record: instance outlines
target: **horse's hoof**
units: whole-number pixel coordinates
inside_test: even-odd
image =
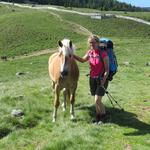
[[[64,101],[61,106],[64,107]]]
[[[67,111],[66,110],[66,108],[63,108],[63,112]]]
[[[64,112],[66,111],[65,105],[63,102],[62,105],[61,105],[63,109],[63,113]]]
[[[76,121],[76,117],[73,115],[71,115],[71,121]]]
[[[54,124],[56,121],[56,119],[54,117],[52,121]]]

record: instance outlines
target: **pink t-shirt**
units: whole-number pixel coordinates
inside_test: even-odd
[[[89,50],[88,53],[88,58],[90,66],[90,77],[94,77],[92,78],[97,77],[98,77],[100,74],[101,76],[104,71],[104,66],[102,60],[100,58],[99,54],[99,50],[96,50],[92,49],[94,50]],[[104,50],[101,54],[103,59],[107,56],[107,54]]]

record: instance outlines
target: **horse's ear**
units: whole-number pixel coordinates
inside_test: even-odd
[[[69,45],[72,49],[72,41],[71,42],[70,40]]]
[[[61,48],[63,45],[61,41],[59,39],[58,43]]]

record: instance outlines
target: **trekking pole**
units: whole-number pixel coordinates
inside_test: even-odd
[[[124,110],[115,99],[105,88],[105,91],[107,95],[107,96],[111,103],[114,109],[114,105],[112,101],[114,101],[119,107],[123,112]]]
[[[115,97],[111,97],[113,96],[109,93],[108,94],[112,99],[120,108],[122,111],[123,109],[120,105],[114,98]]]
[[[111,103],[113,107],[114,109],[115,107],[108,93],[108,91],[106,91],[107,96]]]

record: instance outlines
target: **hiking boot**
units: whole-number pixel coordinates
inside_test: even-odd
[[[109,115],[105,113],[105,114],[100,115],[102,114],[97,114],[96,117],[96,119],[92,120],[92,123],[95,124],[100,125],[108,121],[108,119]]]
[[[101,120],[97,122],[97,125],[99,125],[103,124],[103,120],[102,122]]]
[[[93,124],[97,124],[98,120],[96,119],[92,119],[91,123]]]
[[[92,119],[92,124],[95,125],[99,125],[103,124],[103,121],[102,120],[98,120],[94,119],[93,121]]]

